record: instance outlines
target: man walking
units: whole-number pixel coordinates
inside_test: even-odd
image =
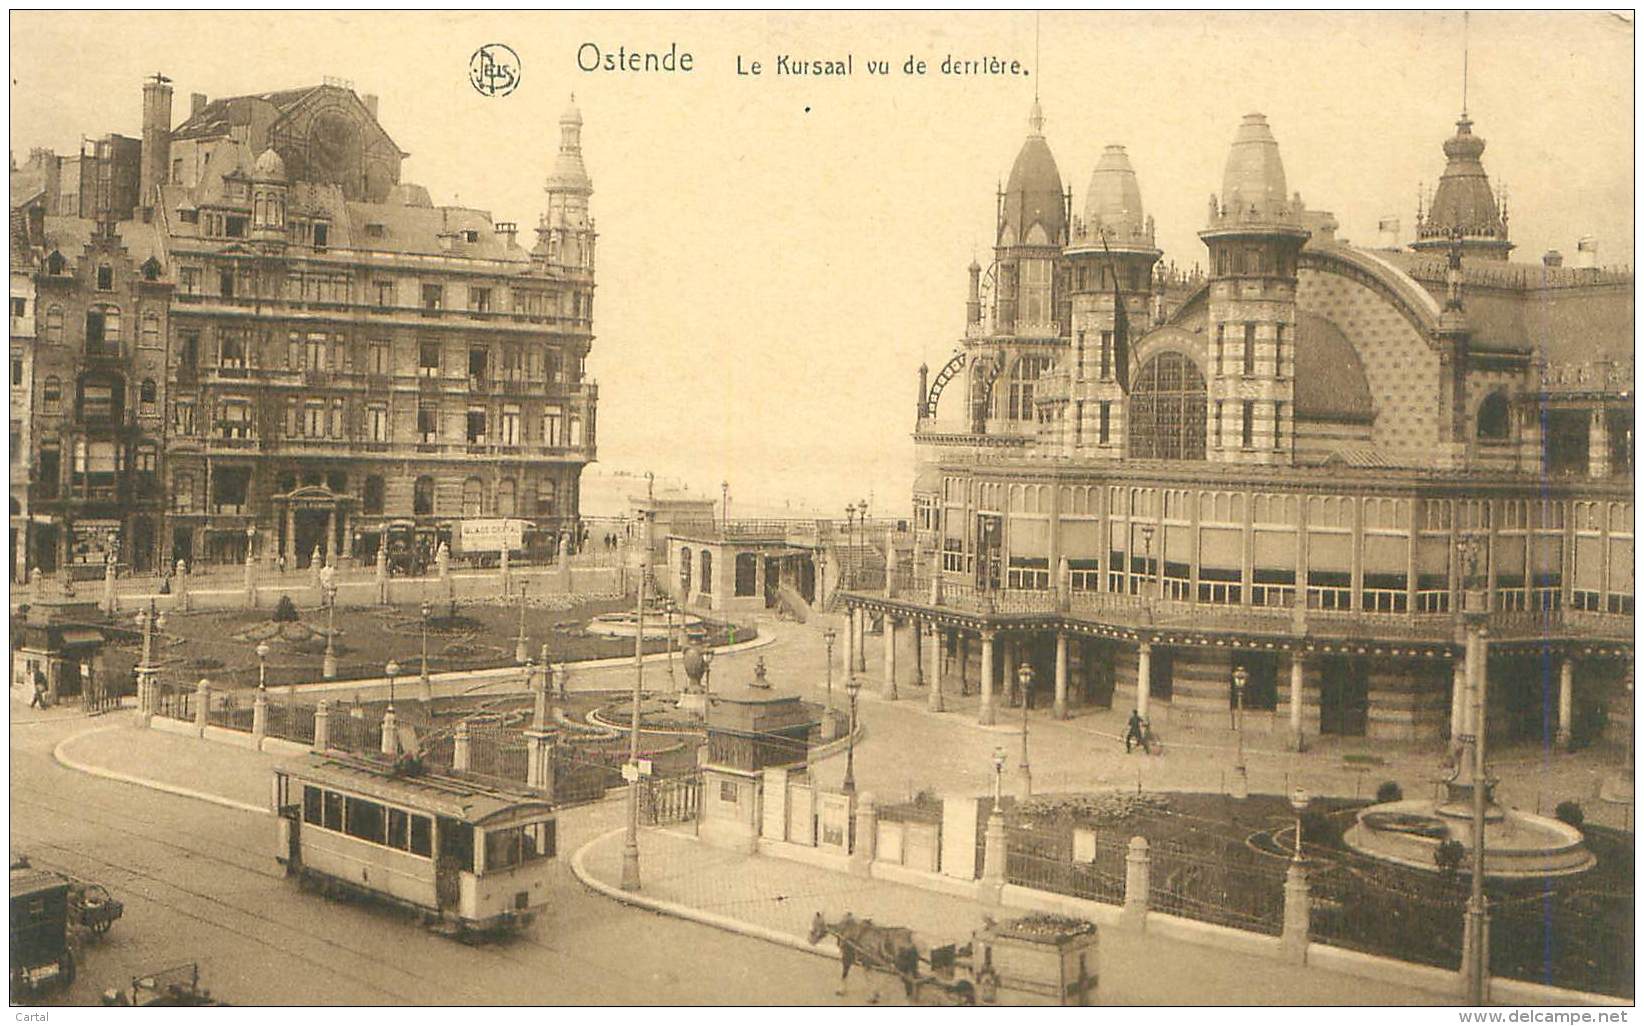
[[[1126,754],[1131,752],[1133,743],[1142,745],[1147,752],[1147,742],[1143,729],[1143,722],[1137,710],[1133,709],[1130,716],[1125,737]]]
[[[39,708],[44,709],[46,706],[47,684],[44,676],[37,668],[34,672],[33,685],[33,695],[29,704],[29,708]]]

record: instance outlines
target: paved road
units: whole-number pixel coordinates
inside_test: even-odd
[[[530,929],[512,942],[470,946],[429,934],[407,917],[382,907],[332,902],[300,891],[278,873],[270,852],[274,826],[271,818],[87,776],[57,765],[50,752],[60,740],[98,724],[79,717],[54,717],[13,728],[11,826],[13,847],[44,863],[105,883],[126,905],[125,915],[102,940],[88,945],[86,963],[72,988],[49,999],[53,1004],[94,1005],[103,991],[141,972],[198,959],[212,992],[237,1004],[832,1003],[835,967],[818,958],[744,937],[622,906],[582,889],[562,863],[555,906]],[[620,803],[575,810],[562,817],[562,852],[622,823]]]

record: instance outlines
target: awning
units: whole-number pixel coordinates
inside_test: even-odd
[[[99,630],[88,628],[65,628],[61,634],[63,646],[90,644],[102,644],[105,640],[103,633]]]

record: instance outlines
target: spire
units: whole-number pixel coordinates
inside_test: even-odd
[[[1043,137],[1044,116],[1036,91],[1035,98],[1031,107],[1028,121],[1030,129],[1030,136]]]

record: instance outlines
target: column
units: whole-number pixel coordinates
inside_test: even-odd
[[[336,539],[337,517],[335,505],[327,512],[326,529],[322,549],[325,560],[325,565],[332,566],[336,565]]]
[[[982,725],[993,725],[995,721],[993,661],[994,633],[988,629],[981,633],[981,689],[978,716],[978,723]]]
[[[1283,959],[1292,964],[1305,964],[1309,942],[1310,912],[1311,906],[1308,874],[1304,863],[1292,861],[1287,870],[1284,892],[1284,903],[1281,939],[1281,951]]]
[[[286,509],[284,542],[283,549],[287,569],[295,571],[297,564],[297,556],[295,530],[295,507],[288,502]]]
[[[1002,674],[1003,681],[1002,692],[1007,705],[1014,704],[1014,698],[1016,690],[1017,652],[1019,641],[1007,637],[1002,641],[1003,653],[1003,661]]]
[[[912,660],[911,683],[916,687],[925,685],[924,672],[924,655],[923,636],[925,629],[923,621],[915,619],[910,621],[910,628]]]
[[[887,612],[884,618],[883,641],[883,694],[886,699],[895,700],[897,696],[896,687],[896,654],[897,620]]]
[[[929,661],[930,669],[928,681],[929,690],[928,699],[928,709],[933,712],[942,712],[944,708],[944,697],[942,693],[942,677],[944,657],[944,631],[939,625],[931,624],[928,631],[931,650]]]
[[[1152,643],[1142,641],[1138,646],[1138,659],[1136,701],[1135,711],[1144,719],[1148,718],[1149,710]]]
[[[843,668],[847,679],[854,670],[855,664],[856,633],[855,626],[855,610],[848,607],[846,611],[847,621],[845,626],[844,637],[845,644]]]
[[[1126,881],[1122,911],[1121,924],[1134,929],[1144,928],[1150,897],[1150,846],[1145,836],[1136,836],[1131,839],[1126,857]]]
[[[1466,659],[1464,655],[1453,660],[1450,733],[1452,749],[1459,745],[1461,736],[1467,733],[1467,704],[1468,684]]]
[[[1559,683],[1558,718],[1556,734],[1556,744],[1563,749],[1570,745],[1573,707],[1573,659],[1566,657],[1560,662]]]
[[[1294,651],[1291,656],[1290,673],[1289,720],[1292,750],[1297,751],[1303,750],[1304,742],[1302,721],[1303,687],[1305,671],[1305,657],[1301,651]]]
[[[1056,719],[1066,719],[1068,714],[1068,639],[1065,632],[1058,631],[1056,635],[1055,680],[1055,692],[1053,714]]]

